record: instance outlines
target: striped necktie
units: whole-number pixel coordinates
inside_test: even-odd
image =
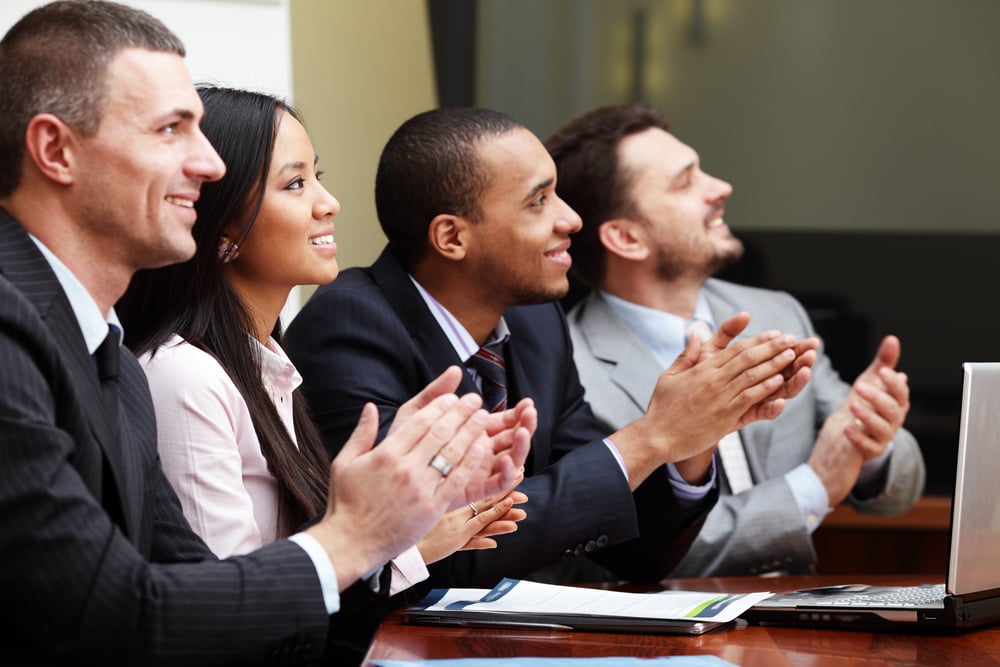
[[[491,412],[497,412],[505,410],[507,405],[507,395],[505,366],[501,340],[481,347],[468,361],[480,376],[485,409]]]

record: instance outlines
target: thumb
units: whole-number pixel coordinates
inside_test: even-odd
[[[336,458],[342,463],[346,463],[371,450],[374,445],[378,430],[378,413],[374,404],[369,402],[364,405],[358,422],[350,437],[344,445]]]
[[[894,369],[900,357],[901,347],[899,339],[892,335],[888,335],[882,341],[876,354],[875,365],[884,366]]]
[[[699,357],[702,343],[699,335],[690,335],[688,339],[684,350],[664,373],[670,375],[676,375],[692,368],[696,363]]]

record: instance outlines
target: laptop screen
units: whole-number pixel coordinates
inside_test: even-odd
[[[952,512],[952,530],[947,584],[948,592],[959,595],[1000,588],[1000,506],[1000,363],[963,363],[964,375],[956,484]]]

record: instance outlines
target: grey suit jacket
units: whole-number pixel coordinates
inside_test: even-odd
[[[850,386],[841,380],[821,348],[810,382],[800,395],[790,400],[777,420],[755,422],[740,431],[755,484],[751,490],[731,496],[726,479],[721,480],[722,496],[688,554],[672,572],[673,576],[709,576],[751,574],[777,570],[797,572],[813,570],[817,554],[784,474],[807,461],[822,423],[848,393]],[[661,368],[651,352],[595,291],[570,311],[568,318],[580,377],[595,415],[613,429],[635,420],[646,408]],[[751,323],[741,337],[747,337],[767,329],[778,329],[801,338],[816,335],[803,306],[786,293],[747,287],[712,279],[702,289],[717,324],[744,309],[751,313]],[[861,512],[875,514],[897,514],[909,509],[922,493],[925,475],[923,460],[915,438],[903,429],[896,434],[883,492],[865,501],[852,496],[847,500]]]
[[[186,523],[178,501],[158,465],[153,410],[145,378],[134,356],[122,349],[118,430],[105,413],[95,365],[87,350],[75,316],[55,274],[22,227],[0,209],[0,589],[4,603],[0,609],[0,642],[3,664],[257,664],[279,657],[289,663],[318,658],[324,649],[329,623],[315,570],[304,550],[284,540],[244,557],[219,562]]]

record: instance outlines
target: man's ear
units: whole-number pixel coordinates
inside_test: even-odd
[[[451,214],[439,214],[431,222],[428,228],[428,241],[432,251],[447,259],[458,261],[465,258],[468,249],[466,231],[470,224],[465,218]]]
[[[649,255],[649,246],[644,231],[636,222],[621,218],[606,221],[599,226],[598,231],[599,239],[607,251],[625,259],[635,261],[644,261]]]
[[[26,150],[37,170],[46,177],[57,183],[65,185],[71,184],[74,180],[75,150],[78,145],[78,135],[65,123],[54,114],[39,114],[30,120],[26,133]]]

